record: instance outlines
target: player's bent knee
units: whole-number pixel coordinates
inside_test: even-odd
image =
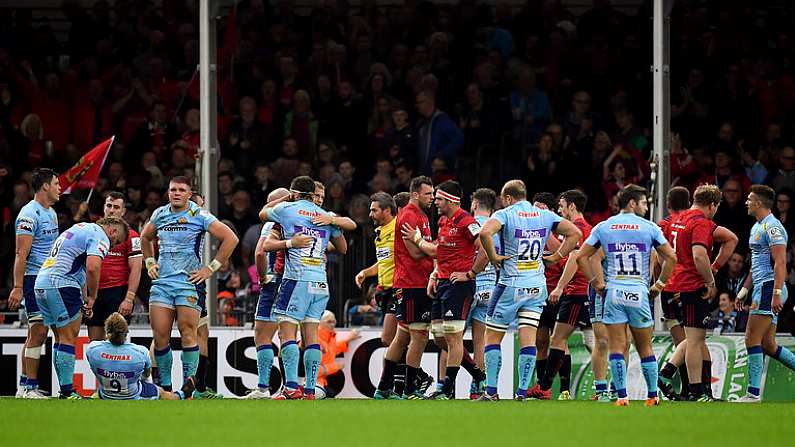
[[[443,324],[443,329],[445,334],[452,334],[459,333],[464,331],[466,327],[466,321],[462,320],[454,320],[452,321],[445,321]]]
[[[519,311],[518,314],[518,321],[517,326],[520,328],[527,327],[531,327],[538,328],[540,320],[540,313],[531,311]]]

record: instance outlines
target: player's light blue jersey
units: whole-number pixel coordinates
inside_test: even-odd
[[[268,257],[268,261],[267,274],[271,275],[282,274],[275,272],[276,260],[278,252],[276,251],[271,252],[267,252],[266,255]],[[274,222],[266,222],[263,226],[260,234],[260,238],[267,238],[270,234],[274,227]]]
[[[651,251],[658,246],[668,243],[659,227],[654,223],[633,213],[622,212],[597,225],[585,242],[596,248],[602,247],[606,255],[602,266],[606,265],[605,280],[608,288],[620,287],[645,288],[649,286],[650,278],[650,261]]]
[[[504,260],[499,279],[500,284],[516,287],[532,287],[547,283],[544,274],[543,253],[547,240],[555,229],[562,218],[550,211],[541,209],[534,206],[527,201],[523,200],[494,213],[492,218],[497,220],[502,226],[499,234],[503,255],[511,258]]]
[[[479,290],[487,288],[493,288],[497,280],[497,273],[495,267],[489,262],[481,273],[476,276],[476,288]],[[502,252],[502,248],[500,242],[500,238],[498,234],[493,235],[493,241],[496,253],[501,254]],[[482,216],[475,216],[475,220],[480,224],[481,228],[488,219],[488,217]]]
[[[35,288],[40,289],[69,287],[82,288],[86,281],[85,264],[88,256],[98,256],[101,260],[107,255],[110,245],[110,241],[101,226],[93,223],[79,223],[74,225],[60,235],[53,244],[48,257],[43,263],[35,283]]]
[[[292,248],[287,250],[284,278],[300,281],[327,282],[326,267],[326,251],[329,240],[341,235],[340,229],[335,226],[317,226],[312,223],[312,218],[321,214],[328,214],[321,208],[308,200],[300,200],[295,202],[284,202],[279,204],[269,212],[269,220],[281,224],[284,239],[290,239],[294,234],[302,233],[313,237],[313,243],[307,248]]]
[[[148,349],[142,346],[130,343],[117,346],[107,341],[95,341],[90,343],[86,349],[85,354],[91,368],[99,383],[99,392],[102,398],[109,399],[135,399],[141,392],[140,382],[146,369],[152,367]]]
[[[190,273],[201,268],[205,233],[212,223],[216,222],[217,218],[208,211],[204,210],[194,203],[189,201],[189,208],[180,212],[173,212],[170,203],[160,207],[153,212],[151,222],[156,228],[159,241],[158,262],[160,268],[159,279],[153,281],[153,284],[160,285],[177,282],[187,282],[187,278]]]
[[[52,207],[44,208],[37,200],[32,200],[21,209],[15,223],[16,235],[28,235],[32,236],[32,243],[25,270],[25,275],[36,275],[39,271],[42,265],[49,255],[50,250],[59,233],[57,215]]]
[[[779,220],[771,213],[759,222],[755,223],[751,230],[749,241],[749,245],[751,252],[751,267],[752,277],[754,285],[759,285],[765,282],[774,280],[774,265],[771,254],[771,247],[777,245],[783,245],[786,247],[788,240],[788,235],[785,229]]]

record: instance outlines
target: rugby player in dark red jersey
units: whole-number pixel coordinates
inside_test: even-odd
[[[476,251],[480,244],[478,237],[480,226],[476,220],[460,206],[461,196],[464,192],[456,181],[446,181],[438,186],[435,195],[435,204],[440,213],[438,238],[436,243],[425,242],[420,233],[406,225],[401,229],[404,239],[409,240],[426,254],[437,259],[436,277],[431,276],[428,288],[429,293],[435,295],[433,306],[438,306],[438,316],[443,322],[441,327],[444,339],[444,349],[448,352],[445,369],[445,377],[442,391],[435,394],[431,397],[438,400],[455,399],[455,384],[458,372],[465,354],[468,360],[465,366],[475,382],[485,381],[485,373],[478,369],[471,357],[464,351],[463,338],[467,320],[474,297],[476,275],[486,267],[487,259],[483,251],[476,260]]]
[[[132,313],[142,270],[142,255],[139,234],[130,228],[128,237],[126,241],[111,248],[102,262],[98,294],[93,310],[93,316],[86,321],[89,337],[92,341],[105,339],[104,321],[113,313],[118,311],[128,320]],[[103,209],[104,217],[113,217],[122,219],[126,213],[125,197],[121,192],[112,191],[107,195]]]
[[[726,228],[717,226],[712,220],[721,201],[721,191],[716,185],[702,185],[695,190],[692,208],[678,215],[670,224],[671,243],[677,254],[677,261],[673,281],[669,280],[669,288],[680,296],[686,337],[685,356],[689,381],[688,400],[711,401],[711,362],[705,341],[706,331],[705,321],[713,309],[713,302],[717,291],[715,283],[714,274],[728,259],[734,251],[738,241],[737,236]],[[721,244],[720,251],[714,263],[710,261],[714,241]],[[671,377],[676,366],[668,362],[661,373]]]
[[[404,351],[406,355],[406,370],[404,396],[413,399],[422,398],[423,394],[416,377],[423,374],[420,366],[421,358],[428,340],[431,314],[431,301],[427,294],[428,281],[434,266],[433,260],[413,244],[400,238],[395,238],[395,271],[392,286],[397,289],[398,311],[396,316],[399,322],[398,332],[386,352],[381,379],[374,395],[374,399],[400,399],[393,391],[395,373]],[[429,177],[422,176],[412,179],[410,186],[410,202],[397,213],[396,229],[408,225],[412,230],[418,229],[423,239],[430,242],[432,240],[428,218],[425,212],[432,205],[434,194],[433,182]],[[423,388],[430,384],[426,380],[422,380]]]
[[[583,330],[591,327],[588,305],[588,281],[582,273],[578,271],[567,285],[561,286],[562,278],[557,282],[548,299],[549,303],[555,305],[559,303],[559,308],[551,339],[549,355],[542,378],[528,393],[528,397],[547,400],[551,398],[551,388],[555,377],[564,365],[568,368],[567,374],[561,374],[561,393],[558,400],[572,400],[568,387],[564,387],[563,380],[570,378],[571,362],[571,357],[568,353],[568,340],[578,325]],[[569,220],[581,231],[583,236],[578,245],[590,235],[592,227],[583,217],[583,213],[587,200],[587,196],[579,190],[570,190],[560,194],[558,211],[561,216]],[[568,257],[560,261],[565,267]]]
[[[661,304],[666,327],[670,331],[674,345],[676,349],[668,361],[676,365],[680,365],[679,371],[681,386],[681,395],[686,396],[689,384],[687,370],[684,361],[685,346],[680,344],[685,338],[685,333],[682,323],[683,323],[680,297],[672,291],[671,286],[675,277],[675,272],[668,281],[668,285],[661,293]],[[668,241],[674,247],[670,231],[670,224],[683,212],[690,208],[690,193],[686,188],[679,186],[670,189],[667,194],[666,204],[670,214],[657,223]],[[679,400],[679,395],[674,394],[670,379],[659,375],[659,388],[669,400]]]
[[[552,303],[547,300],[540,317],[536,337],[537,358],[536,363],[536,383],[540,383],[546,369],[551,334],[554,327],[559,307],[558,303]],[[553,193],[546,192],[539,192],[533,196],[533,205],[539,208],[549,210],[553,212],[557,211],[557,201]],[[546,265],[544,270],[548,292],[555,288],[563,270],[564,263]],[[559,236],[548,238],[545,250],[548,254],[557,252],[561,244]],[[563,379],[564,368],[561,374],[562,381],[561,386],[566,385],[567,381]]]

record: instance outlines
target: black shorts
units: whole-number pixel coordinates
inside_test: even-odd
[[[661,302],[663,313],[665,320],[675,320],[682,324],[683,318],[680,294],[677,292],[667,292],[663,291],[661,294]]]
[[[701,299],[706,290],[704,287],[698,290],[690,292],[681,292],[680,297],[682,306],[683,322],[683,326],[687,327],[705,329],[707,321],[713,309],[713,305],[711,301]]]
[[[101,289],[97,292],[97,297],[93,306],[93,316],[85,321],[86,326],[91,327],[104,327],[105,320],[113,313],[118,311],[119,307],[126,298],[127,286],[120,286]],[[129,321],[129,317],[125,318]]]
[[[383,314],[397,314],[396,290],[392,288],[388,288],[386,289],[378,290],[375,295],[376,302],[380,309]]]
[[[396,289],[397,306],[398,312],[395,314],[398,321],[408,324],[415,323],[431,323],[431,299],[427,295],[425,288],[407,288],[405,289]]]
[[[443,320],[443,307],[441,299],[440,299],[437,291],[437,298],[431,298],[431,321]]]
[[[550,333],[554,326],[557,319],[558,311],[559,313],[560,301],[556,304],[552,304],[547,301],[543,308],[539,321],[539,327],[545,327],[550,329]]]
[[[474,296],[475,292],[475,281],[468,281],[453,283],[448,280],[439,280],[437,287],[437,297],[435,301],[440,302],[440,316],[432,315],[433,319],[442,319],[448,321],[463,321],[467,320]]]
[[[589,304],[589,299],[587,295],[578,295],[564,296],[560,298],[559,309],[557,317],[557,322],[567,324],[571,326],[577,326],[584,329],[591,327]]]

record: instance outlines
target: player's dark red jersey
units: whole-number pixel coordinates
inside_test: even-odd
[[[426,288],[433,268],[433,260],[429,257],[424,257],[419,260],[414,260],[409,253],[402,238],[395,237],[395,270],[393,284],[393,288]],[[396,223],[396,231],[402,229],[404,222],[414,228],[419,228],[424,239],[429,242],[432,240],[429,221],[425,213],[416,205],[409,203],[399,211]]]
[[[280,250],[275,253],[273,272],[279,274],[284,274],[285,258],[285,250]],[[275,222],[273,228],[281,233],[282,229],[281,225]]]
[[[546,266],[544,271],[548,293],[551,292],[556,286],[562,274],[565,264],[559,262],[555,264]],[[559,247],[560,244],[552,245],[548,242],[546,248],[549,252],[554,252],[555,248],[552,247]],[[552,237],[556,237],[558,241],[562,242],[565,238],[561,235],[552,234],[549,240],[551,241]]]
[[[588,296],[588,280],[582,272],[578,269],[574,276],[563,293],[568,296]],[[576,247],[579,248],[590,235],[592,227],[584,218],[581,217],[576,219],[572,222],[582,233],[582,237]],[[568,257],[561,261],[561,265],[565,266],[568,259]]]
[[[676,219],[671,222],[669,229],[671,243],[677,254],[677,262],[674,279],[668,281],[668,288],[674,292],[693,292],[704,286],[704,280],[698,272],[693,259],[693,247],[699,245],[703,246],[707,249],[707,253],[711,255],[713,244],[713,235],[716,225],[713,221],[707,218],[701,210],[695,209],[690,209],[679,214]]]
[[[127,286],[130,272],[128,259],[142,256],[140,238],[137,232],[130,228],[127,240],[111,248],[102,262],[99,285],[100,290],[113,287]]]
[[[449,279],[451,272],[467,272],[471,270],[474,262],[476,250],[475,243],[481,227],[470,214],[460,208],[450,219],[443,215],[439,220],[439,227],[437,251],[437,261],[438,279]]]
[[[669,216],[665,217],[659,221],[657,223],[664,235],[666,239],[672,247],[675,247],[674,242],[671,237],[670,228],[671,223],[677,219],[682,212],[683,211],[672,211]],[[673,292],[671,286],[675,281],[675,271],[669,279],[668,284],[663,291],[669,292]]]

